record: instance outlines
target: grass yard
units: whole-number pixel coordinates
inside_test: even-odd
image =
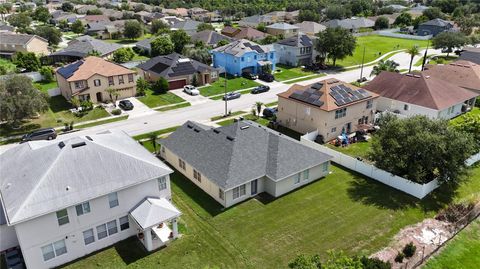
[[[248,120],[253,121],[261,125],[266,126],[267,126],[270,120],[262,117],[258,117],[251,115],[253,114],[249,114],[242,117],[246,120]],[[234,123],[234,118],[218,122],[217,124],[221,126],[226,126]]]
[[[163,107],[161,108],[155,110],[161,112],[172,110],[173,110],[186,107],[191,106],[191,104],[187,102],[185,103],[181,103],[176,105],[165,107]]]
[[[480,108],[478,107],[474,107],[471,111],[465,114],[459,116],[455,118],[451,119],[449,123],[453,125],[463,122],[465,119],[464,115],[472,115],[480,117]],[[477,102],[479,101],[478,99]]]
[[[165,134],[173,132],[178,128],[181,126],[174,126],[172,127],[171,127],[163,129],[148,133],[138,135],[131,137],[136,140],[140,140],[149,138],[152,133],[154,133],[157,137],[163,134]]]
[[[311,254],[319,253],[325,259],[327,249],[343,250],[348,254],[368,255],[388,245],[399,230],[406,226],[419,222],[427,217],[431,217],[449,200],[446,194],[450,192],[443,187],[432,195],[421,201],[391,188],[333,165],[331,174],[324,178],[277,199],[251,199],[226,210],[222,210],[221,206],[196,186],[177,172],[171,176],[173,202],[183,213],[180,224],[183,236],[165,248],[150,254],[146,253],[136,238],[130,238],[106,249],[66,266],[70,269],[83,268],[212,268],[285,268],[290,260],[300,253]],[[476,174],[470,176],[470,181],[460,186],[454,198],[459,199],[474,195],[478,197],[480,193],[480,167],[476,167]]]
[[[480,219],[475,220],[469,226],[462,231],[451,241],[445,247],[438,255],[431,258],[423,268],[426,269],[463,269],[478,268],[480,261]]]
[[[300,67],[292,67],[279,64],[278,64],[273,74],[274,74],[276,82],[277,81],[283,81],[300,77],[312,75],[318,74],[317,73],[304,69]]]
[[[126,116],[121,116],[104,120],[102,120],[95,122],[85,124],[81,124],[74,127],[76,128],[87,128],[99,125],[115,122],[124,120],[128,119],[129,115],[124,115]]]
[[[427,64],[435,65],[438,64],[448,64],[452,62],[458,58],[458,56],[448,56],[441,55],[443,56],[429,56],[428,58],[429,60]],[[423,62],[423,57],[417,61],[414,65],[415,66],[421,66]]]
[[[329,143],[326,143],[325,146],[337,151],[353,157],[360,157],[364,159],[367,159],[368,152],[370,151],[371,143],[367,142],[358,142],[356,143],[350,144],[346,147],[342,147],[340,146],[338,147]]]
[[[249,88],[255,87],[261,85],[253,80],[246,79],[242,77],[235,78],[231,77],[227,79],[227,90],[228,92],[232,91],[236,91]],[[225,91],[224,83],[226,78],[220,77],[217,81],[208,86],[199,88],[201,95],[205,96],[209,96],[223,94]]]
[[[12,73],[14,73],[16,70],[16,65],[11,61],[4,59],[0,58],[0,68],[4,70],[7,74]]]
[[[233,117],[239,115],[247,113],[244,111],[235,111],[233,112],[232,112],[227,116],[226,117]],[[215,121],[225,118],[225,116],[223,115],[218,115],[220,116],[215,116],[209,119],[212,121]]]
[[[313,79],[323,77],[327,75],[325,74],[321,73],[323,74],[317,74],[306,77],[301,78],[297,79],[295,79],[284,82],[286,84],[293,84],[295,83],[304,81]]]
[[[55,81],[50,82],[38,81],[40,82],[35,82],[34,85],[35,86],[41,90],[43,92],[48,93],[49,88],[50,89],[57,88],[58,86],[57,82]]]
[[[365,63],[370,62],[387,53],[391,51],[410,48],[414,45],[418,45],[420,47],[426,47],[428,41],[424,40],[418,40],[395,38],[387,37],[376,35],[370,35],[366,36],[357,37],[357,46],[353,54],[353,56],[349,56],[342,60],[337,60],[336,66],[348,67],[361,64],[363,55],[363,50],[365,46]]]
[[[152,37],[152,34],[148,33],[146,33],[141,37],[137,39],[134,40],[122,38],[123,39],[106,39],[102,41],[104,41],[109,43],[126,44],[132,44],[142,40],[147,39]]]
[[[139,97],[137,99],[146,105],[151,108],[153,108],[161,106],[184,102],[186,101],[182,98],[170,92],[167,92],[163,94],[158,94],[153,91],[149,89],[145,91],[145,96]]]

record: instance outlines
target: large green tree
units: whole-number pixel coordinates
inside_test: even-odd
[[[375,22],[375,26],[374,26],[376,30],[385,29],[389,27],[389,22],[388,18],[384,16],[381,16],[377,18]]]
[[[201,47],[196,47],[192,48],[185,48],[183,55],[187,57],[203,63],[209,65],[213,62],[212,61],[210,53],[208,49],[209,48]]]
[[[197,32],[199,32],[205,30],[210,30],[214,31],[215,29],[212,24],[208,23],[202,23],[197,26]]]
[[[124,31],[123,33],[126,38],[134,40],[143,36],[143,28],[139,21],[133,20],[128,20],[130,21],[126,21],[124,25]]]
[[[165,55],[174,52],[174,48],[175,48],[173,43],[168,35],[163,35],[154,39],[151,43],[151,56],[154,57],[160,55]]]
[[[337,59],[343,59],[348,56],[352,56],[356,46],[356,39],[348,30],[338,27],[334,28],[328,28],[324,31],[317,34],[318,39],[315,45],[316,49],[320,55],[325,55],[329,58],[333,60],[333,64],[335,67]]]
[[[314,10],[304,9],[303,9],[299,11],[299,13],[298,20],[302,22],[305,21],[311,21],[318,22],[320,19],[320,14]]]
[[[409,13],[405,12],[402,12],[396,19],[395,18],[394,25],[401,26],[407,26],[412,25],[413,21],[412,17]]]
[[[14,14],[11,14],[7,19],[10,25],[11,25],[18,28],[24,29],[29,27],[32,21],[32,18],[26,14],[24,13],[18,13]]]
[[[150,29],[151,34],[156,34],[161,30],[168,30],[169,28],[168,24],[160,20],[153,20],[151,24]]]
[[[61,42],[62,38],[62,33],[56,28],[48,26],[38,26],[35,30],[34,32],[35,34],[44,38],[47,39],[50,46],[56,46]]]
[[[309,255],[302,254],[298,256],[293,260],[289,262],[288,267],[292,269],[320,269],[322,268],[320,258],[320,256],[318,255],[309,256]]]
[[[190,36],[183,30],[175,30],[177,31],[172,31],[170,35],[170,38],[174,45],[174,48],[175,52],[179,53],[183,53],[182,52],[185,46],[186,45],[190,43]]]
[[[86,31],[85,30],[84,26],[80,20],[76,20],[76,21],[72,23],[71,28],[72,32],[74,32],[76,34],[82,34]]]
[[[38,57],[32,52],[17,52],[13,58],[13,62],[18,68],[22,68],[29,72],[33,71],[37,71],[41,66],[41,63]]]
[[[36,20],[45,23],[43,24],[47,23],[52,16],[49,11],[48,8],[41,6],[37,8],[36,8],[34,13],[33,16]]]
[[[152,89],[155,93],[160,94],[162,94],[167,92],[169,88],[169,84],[167,80],[165,78],[161,77],[158,80],[152,84]]]
[[[436,7],[431,7],[425,10],[424,9],[423,15],[427,17],[430,20],[437,19],[435,18],[445,19],[446,17],[444,13],[442,13],[440,9]]]
[[[387,60],[381,59],[378,63],[378,64],[374,66],[371,72],[370,76],[377,75],[378,75],[383,71],[393,72],[397,72],[400,71],[396,68],[400,65],[399,64],[392,60]]]
[[[132,49],[133,48],[126,47],[116,50],[113,54],[113,61],[117,63],[124,63],[132,60],[135,55],[135,54]]]
[[[467,44],[469,40],[468,39],[462,32],[442,32],[434,37],[432,40],[432,45],[433,45],[435,49],[443,49],[447,51],[447,56],[452,52],[454,48],[458,48],[463,46]]]
[[[471,134],[475,143],[476,151],[480,151],[480,114],[468,113],[461,116],[452,123],[452,126],[459,131],[460,131]]]
[[[48,109],[47,96],[34,87],[30,78],[22,75],[15,75],[5,80],[0,80],[0,119],[16,126],[20,125],[21,120],[35,115]]]
[[[450,127],[447,121],[443,120],[433,120],[423,116],[415,116],[400,120],[397,116],[387,115],[382,117],[379,124],[380,128],[372,138],[372,148],[369,157],[375,164],[379,168],[418,183],[426,183],[437,178],[441,182],[447,182],[458,183],[461,178],[460,175],[466,171],[465,160],[469,158],[475,151],[475,144],[472,137],[469,133],[462,132]]]
[[[74,9],[74,5],[72,3],[68,2],[63,2],[65,3],[62,3],[61,7],[62,11],[67,12],[72,12]]]

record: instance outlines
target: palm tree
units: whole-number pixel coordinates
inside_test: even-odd
[[[153,131],[151,134],[150,132],[148,136],[149,138],[149,139],[152,144],[154,150],[154,154],[156,154],[157,150],[156,149],[157,144],[156,142],[157,136]]]
[[[110,99],[112,102],[114,106],[115,108],[116,106],[116,102],[118,98],[120,95],[120,93],[115,89],[111,88],[107,88],[105,91],[109,94]]]
[[[370,75],[371,76],[375,75],[379,75],[382,71],[394,72],[398,72],[397,68],[399,65],[399,64],[392,60],[387,60],[381,59],[376,66],[374,66],[372,71]]]
[[[411,69],[414,57],[420,55],[420,51],[418,46],[416,45],[415,45],[410,48],[406,50],[407,54],[409,54],[411,58],[410,57],[409,73],[411,72]]]
[[[263,104],[264,105],[263,103],[258,101],[258,102],[255,103],[255,106],[257,111],[257,115],[260,115]]]

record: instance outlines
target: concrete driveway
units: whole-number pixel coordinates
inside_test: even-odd
[[[170,92],[180,97],[188,102],[192,105],[200,104],[208,102],[211,102],[214,101],[210,99],[199,94],[200,95],[193,96],[183,92],[183,89],[177,89],[173,90],[170,90]]]
[[[128,114],[130,118],[139,117],[154,114],[158,112],[150,108],[141,102],[136,98],[134,97],[129,97],[131,98],[126,98],[126,99],[131,101],[134,106],[133,110],[128,111],[122,110],[123,115],[124,114]],[[118,106],[118,102],[120,101],[117,101],[117,108]]]

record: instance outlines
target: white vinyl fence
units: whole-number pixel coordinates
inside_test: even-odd
[[[318,134],[316,130],[315,132],[308,133],[301,137],[301,143],[307,146],[311,147],[334,157],[332,161],[351,170],[355,171],[368,177],[420,199],[424,198],[427,195],[439,186],[438,180],[434,180],[425,184],[416,183],[409,180],[392,174],[376,167],[374,165],[368,164],[355,158],[331,149],[315,142],[314,141]]]
[[[466,165],[469,166],[473,165],[475,163],[480,161],[480,152],[476,154],[471,156],[470,158],[466,160]]]
[[[59,88],[52,88],[54,89],[49,89],[48,91],[48,95],[51,97],[61,95],[61,92]]]

